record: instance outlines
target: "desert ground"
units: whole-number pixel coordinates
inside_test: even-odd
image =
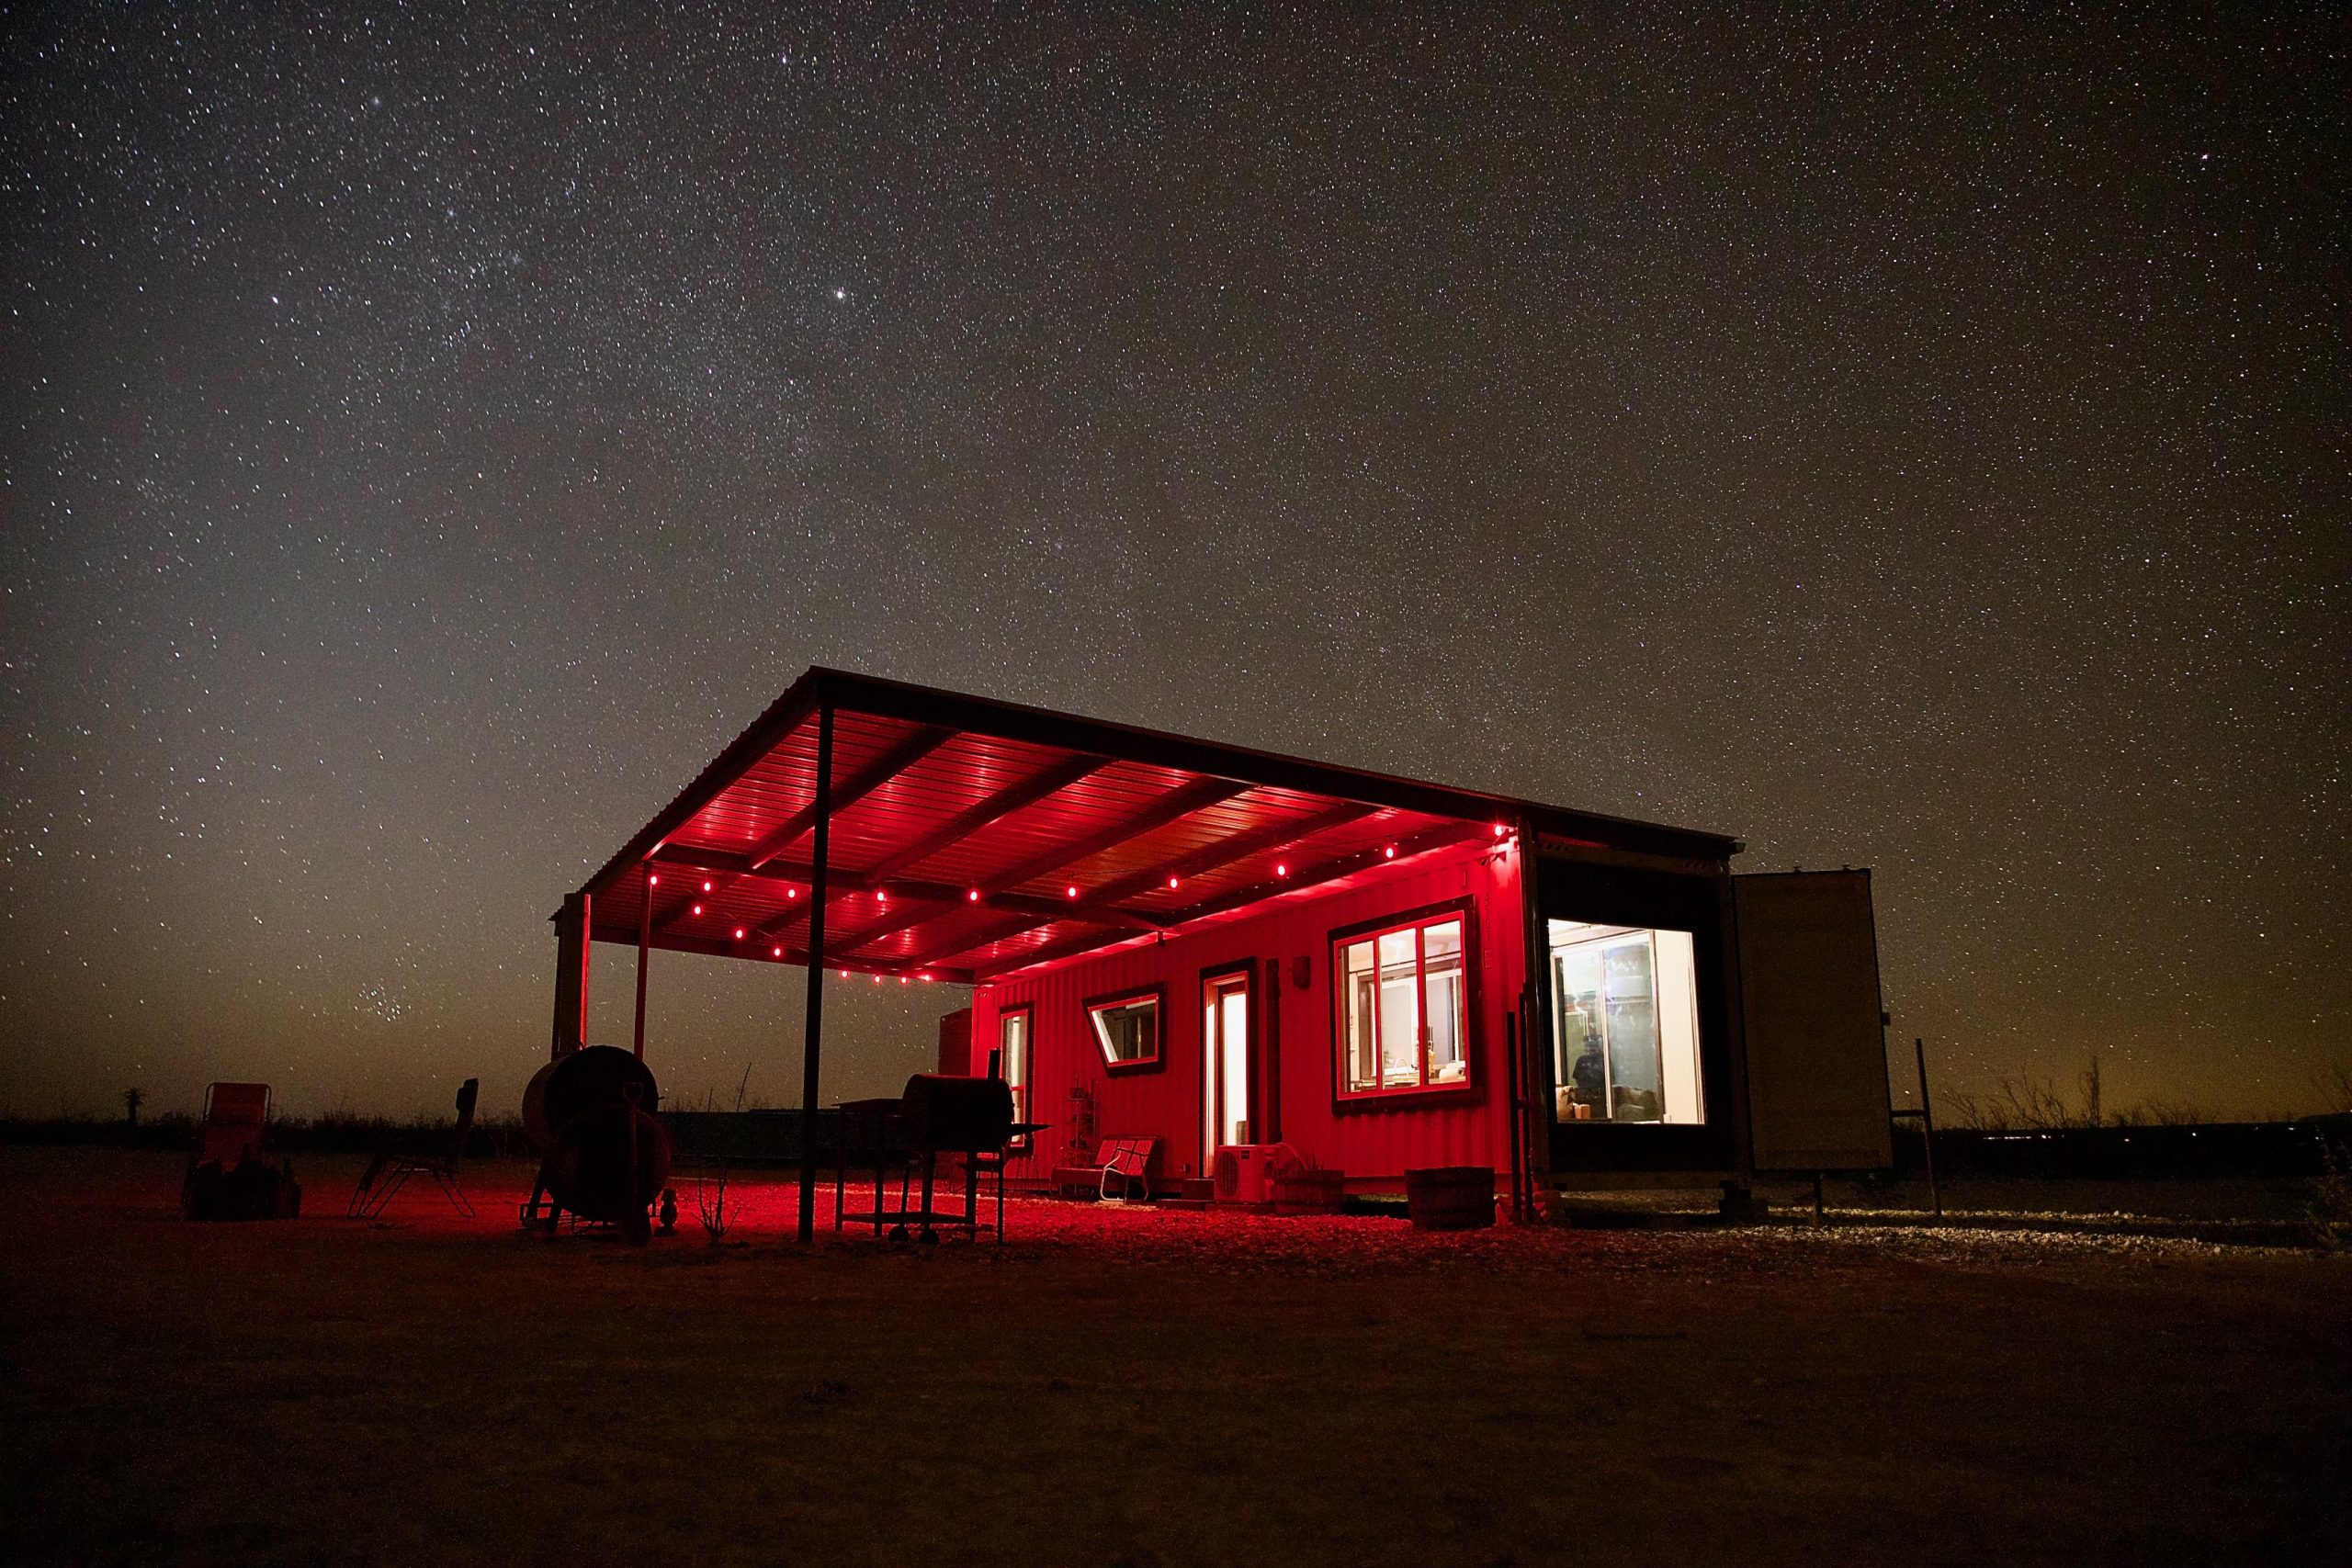
[[[526,1235],[514,1224],[528,1167],[472,1169],[473,1222],[413,1185],[374,1224],[342,1217],[356,1161],[305,1162],[306,1215],[292,1223],[197,1225],[176,1218],[177,1161],[153,1153],[1,1147],[0,1555],[14,1562],[639,1562],[871,1564],[2188,1562],[2352,1562],[2352,1260],[2300,1241],[2292,1186],[2152,1183],[2105,1190],[1956,1184],[1942,1226],[1905,1213],[1925,1194],[1832,1187],[1826,1225],[1805,1204],[1753,1228],[1643,1222],[1427,1235],[1386,1216],[1279,1218],[1014,1201],[1008,1241],[920,1247],[852,1235],[796,1246],[788,1181],[739,1179],[741,1217],[720,1246],[695,1226],[688,1173],[681,1233],[640,1250],[597,1232]]]

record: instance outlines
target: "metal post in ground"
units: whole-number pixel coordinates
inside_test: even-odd
[[[802,1138],[797,1236],[804,1244],[813,1241],[815,1190],[817,1174],[821,1021],[824,975],[830,817],[831,805],[831,773],[834,723],[834,710],[829,702],[820,705],[815,772],[811,884],[809,893],[804,1054]]]
[[[1943,1216],[1934,1157],[1933,1142],[1934,1127],[1927,1071],[1925,1066],[1923,1037],[1915,1037],[1915,1051],[1924,1147],[1926,1151],[1926,1171],[1929,1186],[1933,1216],[1939,1219]]]

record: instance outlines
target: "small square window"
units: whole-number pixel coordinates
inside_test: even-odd
[[[1106,1066],[1114,1071],[1158,1065],[1160,1056],[1159,995],[1153,993],[1088,1003],[1089,1015]]]

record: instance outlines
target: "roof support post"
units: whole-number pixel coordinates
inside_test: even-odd
[[[808,914],[808,970],[804,1034],[803,1109],[797,1236],[803,1245],[813,1241],[816,1183],[825,936],[834,714],[831,701],[820,701],[812,812],[813,860]]]
[[[590,895],[583,891],[567,895],[557,917],[558,964],[554,999],[550,1060],[559,1060],[584,1046],[590,974]]]
[[[636,982],[634,1024],[634,1052],[638,1059],[642,1060],[645,1054],[645,1032],[650,943],[651,926],[651,864],[649,861],[640,865],[641,894],[639,930],[639,946]]]
[[[1537,831],[1532,817],[1522,813],[1514,823],[1513,851],[1521,906],[1524,974],[1519,1006],[1523,1101],[1519,1110],[1517,1192],[1518,1218],[1523,1223],[1540,1222],[1554,1211],[1550,1190],[1551,1148],[1550,1129],[1556,1115],[1548,931],[1541,910]]]

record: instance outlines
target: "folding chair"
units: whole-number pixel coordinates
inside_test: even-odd
[[[429,1176],[460,1215],[471,1220],[477,1213],[458,1180],[459,1164],[475,1119],[480,1079],[468,1078],[455,1099],[458,1120],[446,1156],[401,1155],[387,1149],[376,1152],[352,1195],[347,1213],[354,1217],[375,1218],[412,1175]]]

